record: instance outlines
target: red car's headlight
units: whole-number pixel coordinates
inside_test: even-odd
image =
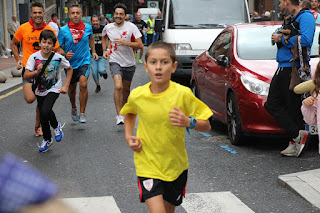
[[[245,88],[251,92],[258,95],[262,95],[267,96],[269,91],[270,84],[267,83],[256,78],[244,75],[241,75],[241,81]]]

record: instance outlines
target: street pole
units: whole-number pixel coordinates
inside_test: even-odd
[[[273,19],[274,21],[278,21],[279,19],[279,15],[278,17],[279,11],[279,0],[274,0],[273,3],[274,3],[273,6],[274,10]]]

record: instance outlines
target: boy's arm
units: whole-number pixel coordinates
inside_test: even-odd
[[[67,75],[66,79],[65,84],[60,90],[60,93],[66,94],[68,91],[68,90],[72,76],[73,72],[73,69],[71,65],[70,67],[66,69],[67,71]]]
[[[169,112],[169,117],[171,122],[173,126],[186,127],[190,127],[191,122],[191,118],[186,116],[179,108],[175,106],[173,110]],[[211,126],[209,121],[207,120],[197,120],[197,125],[193,128],[196,130],[202,132],[208,132],[211,130]]]
[[[125,115],[125,124],[124,122],[125,134],[126,140],[129,146],[132,150],[136,152],[140,152],[142,149],[142,144],[140,140],[140,138],[133,136],[133,132],[136,119],[136,114],[130,114],[130,113]]]

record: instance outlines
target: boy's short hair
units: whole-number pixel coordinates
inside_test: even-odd
[[[40,43],[42,39],[46,40],[48,39],[52,39],[53,45],[54,47],[57,40],[57,38],[53,31],[46,29],[47,30],[43,30],[40,35],[39,42]]]
[[[125,12],[126,15],[127,13],[127,7],[122,3],[117,3],[113,8],[114,13],[116,9],[119,8],[123,9]]]
[[[32,3],[31,1],[30,7],[31,11],[33,7],[39,7],[43,9],[44,11],[44,7],[42,3],[41,2],[33,1]]]
[[[173,63],[176,62],[176,54],[174,49],[173,46],[165,42],[161,41],[157,41],[157,42],[152,43],[148,48],[145,55],[145,60],[146,62],[149,56],[149,54],[151,50],[160,48],[161,49],[167,50],[170,55],[170,59],[171,58]]]

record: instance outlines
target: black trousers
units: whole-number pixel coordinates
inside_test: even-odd
[[[55,102],[59,95],[58,93],[49,92],[46,96],[37,96],[38,107],[40,112],[40,122],[42,127],[43,135],[44,140],[50,140],[52,137],[50,127],[57,128],[58,124],[56,117],[52,109]]]
[[[270,86],[268,97],[265,106],[266,111],[272,115],[278,122],[282,128],[286,130],[290,137],[295,138],[299,135],[299,130],[304,129],[304,123],[303,116],[301,112],[301,107],[302,103],[301,96],[296,94],[291,90],[289,90],[289,86],[290,82],[292,67],[286,67],[284,68],[278,68],[275,74],[272,79]]]
[[[152,43],[153,39],[153,34],[147,34],[147,46],[148,46]]]

